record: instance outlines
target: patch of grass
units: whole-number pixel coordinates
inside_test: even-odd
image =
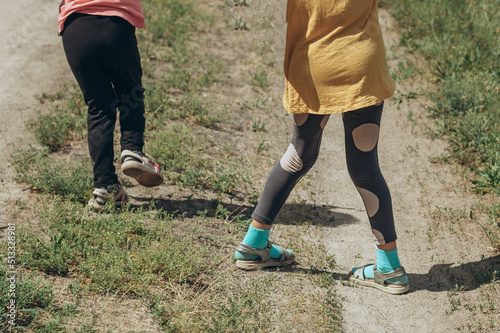
[[[160,132],[154,134],[154,138],[148,141],[146,146],[147,150],[162,167],[167,178],[181,185],[185,186],[212,190],[223,193],[234,193],[242,182],[249,182],[250,180],[242,168],[235,167],[231,161],[223,161],[219,164],[207,155],[203,153],[208,148],[205,143],[196,138],[190,128],[184,125],[166,127]]]
[[[186,40],[188,34],[196,29],[197,25],[197,21],[195,17],[193,5],[191,1],[168,0],[149,0],[143,2],[143,8],[147,22],[148,30],[153,36],[152,43],[161,43],[171,47],[175,41]]]
[[[62,276],[78,276],[81,282],[90,290],[105,292],[112,290],[140,293],[144,286],[166,282],[173,283],[185,283],[190,281],[206,269],[207,265],[211,262],[206,249],[195,244],[191,238],[175,235],[170,225],[171,216],[162,212],[145,211],[141,210],[133,211],[123,210],[119,213],[98,215],[87,212],[82,206],[56,198],[52,204],[42,203],[40,226],[46,237],[25,231],[19,233],[19,248],[20,260],[24,267]]]
[[[403,44],[423,55],[430,64],[438,85],[429,92],[434,102],[431,111],[437,122],[439,135],[447,138],[450,144],[450,153],[452,160],[467,167],[473,172],[482,177],[478,189],[482,192],[500,192],[500,178],[498,160],[496,153],[500,150],[500,129],[497,125],[500,121],[500,88],[499,84],[500,62],[500,46],[498,36],[500,24],[499,0],[485,1],[467,0],[450,6],[449,1],[441,0],[436,1],[424,0],[418,3],[395,0],[386,0],[391,12],[399,22]]]
[[[52,102],[58,100],[60,100],[64,98],[64,91],[62,90],[52,94],[43,93],[39,95],[36,96],[37,100],[42,104],[46,103],[47,102]]]
[[[55,94],[59,100],[61,95],[69,95],[68,99],[64,100],[64,104],[51,107],[49,113],[43,115],[39,113],[38,117],[34,120],[28,122],[27,127],[33,134],[36,139],[41,145],[46,147],[53,152],[57,151],[68,144],[69,140],[77,139],[85,137],[86,121],[86,117],[87,109],[80,95],[76,90],[71,93],[65,88],[59,94]],[[41,96],[40,100],[46,102],[51,98]]]
[[[62,332],[63,328],[62,323],[63,319],[67,318],[75,314],[76,310],[73,303],[62,306],[54,305],[54,293],[51,286],[47,281],[33,273],[27,273],[20,271],[15,274],[9,273],[7,267],[2,264],[0,266],[0,305],[1,309],[0,316],[0,329],[4,332],[12,332],[26,329],[30,331],[43,332]],[[16,308],[11,312],[9,307],[13,299]],[[14,320],[9,314],[15,314]],[[11,288],[12,281],[15,288]],[[10,324],[15,322],[15,326]],[[14,322],[9,323],[10,319]]]
[[[471,219],[480,225],[483,230],[490,241],[492,246],[496,251],[500,251],[500,203],[488,204],[480,203],[474,206],[473,209],[474,215],[471,211]],[[486,214],[486,219],[485,223],[481,223],[477,221],[475,215]]]
[[[72,137],[70,131],[74,128],[73,125],[72,117],[61,118],[57,115],[40,115],[36,121],[30,122],[28,127],[40,144],[47,147],[52,151],[56,151],[63,147]]]
[[[342,315],[342,311],[343,307],[341,301],[341,297],[337,294],[336,290],[331,287],[327,287],[326,295],[322,301],[322,319],[325,324],[325,328],[330,332],[344,332],[342,325],[343,318]]]
[[[481,166],[478,173],[481,178],[478,180],[471,181],[475,185],[474,190],[480,194],[492,191],[496,191],[500,195],[500,154],[497,150],[488,162],[487,160],[486,165]]]
[[[180,96],[175,101],[168,96],[162,96],[161,100],[153,100],[148,102],[149,106],[155,106],[155,111],[146,113],[146,120],[147,126],[150,131],[156,131],[161,132],[166,123],[171,120],[189,120],[201,126],[209,128],[215,128],[219,122],[220,115],[213,110],[213,104],[208,101],[200,99],[196,94],[188,94]]]
[[[82,163],[72,162],[68,163],[55,160],[52,155],[48,154],[48,149],[42,149],[32,147],[19,150],[12,156],[12,162],[17,174],[16,181],[26,183],[34,190],[64,197],[70,200],[83,203],[87,201],[90,194],[93,189],[93,185],[92,166],[89,158]]]
[[[199,50],[188,44],[176,42],[169,50],[166,55],[165,60],[172,65],[172,68],[164,73],[161,80],[170,89],[178,90],[186,92],[203,90],[216,81],[218,76],[224,67],[224,63],[212,56],[205,54],[200,54]]]
[[[212,306],[213,310],[207,321],[204,324],[204,331],[209,332],[243,332],[259,332],[270,331],[274,325],[273,320],[273,312],[272,303],[265,301],[268,292],[269,285],[276,282],[269,277],[264,277],[251,279],[244,285],[228,285],[224,290],[225,297],[217,297],[215,300],[216,303]]]

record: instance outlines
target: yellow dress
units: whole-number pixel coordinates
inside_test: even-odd
[[[283,100],[284,107],[292,114],[306,113],[319,114],[330,114],[341,113],[380,103],[394,93],[395,84],[388,71],[385,49],[377,14],[377,0],[288,0],[286,49],[284,65],[286,84]]]

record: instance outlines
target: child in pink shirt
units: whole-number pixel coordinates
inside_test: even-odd
[[[66,20],[71,14],[78,13],[103,16],[115,16],[123,18],[135,27],[145,29],[146,27],[145,21],[142,9],[142,5],[140,0],[63,0],[60,5],[59,10],[60,12],[58,20],[59,28],[58,33],[61,34]]]
[[[141,83],[142,69],[134,28],[146,28],[140,0],[63,0],[60,5],[59,26],[58,32],[62,37],[64,48],[69,65],[79,85],[88,108],[88,145],[93,164],[94,181],[95,189],[88,204],[93,210],[100,211],[107,200],[112,199],[118,207],[128,201],[128,195],[118,181],[114,165],[113,134],[118,111],[120,111],[121,147],[121,169],[123,173],[136,179],[143,186],[159,186],[164,180],[158,165],[152,162],[142,151],[144,143],[143,139],[145,127],[144,108],[144,90]]]

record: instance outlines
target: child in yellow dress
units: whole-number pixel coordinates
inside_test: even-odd
[[[377,249],[376,264],[353,268],[350,278],[360,284],[377,288],[391,294],[400,294],[409,291],[407,275],[399,260],[396,247],[396,237],[390,192],[379,168],[377,150],[383,101],[394,94],[395,85],[388,71],[385,49],[377,14],[377,0],[288,0],[287,11],[287,35],[284,68],[286,83],[283,105],[294,117],[294,133],[287,151],[271,171],[258,204],[252,215],[253,219],[248,231],[235,254],[237,267],[248,270],[288,265],[294,261],[293,252],[271,244],[268,240],[271,226],[294,186],[311,168],[318,157],[322,133],[330,114],[342,113],[345,132],[346,159],[349,173],[364,202]]]

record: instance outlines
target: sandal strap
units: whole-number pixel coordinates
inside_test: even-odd
[[[365,280],[366,279],[364,275],[364,269],[368,266],[374,265],[372,264],[367,264],[360,267],[355,271],[350,274],[357,278],[361,280]]]
[[[269,240],[266,248],[262,249],[257,249],[250,246],[241,242],[237,247],[237,251],[246,254],[251,254],[256,255],[260,257],[262,262],[267,262],[271,260],[270,256],[270,252],[273,244]],[[287,250],[282,247],[278,245],[273,245],[276,247],[280,249],[281,255],[279,261],[282,262],[288,261],[291,257],[291,254]]]
[[[281,246],[274,244],[275,247],[279,248],[281,252],[280,261],[280,262],[284,262],[289,260],[292,256],[286,249]]]
[[[241,242],[240,242],[237,248],[237,252],[238,251],[245,254],[251,254],[259,256],[261,259],[261,261],[266,262],[270,261],[270,253],[272,245],[273,244],[269,241],[265,249],[257,249],[250,246]]]
[[[376,268],[376,266],[374,266],[374,282],[381,285],[385,285],[385,281],[392,278],[398,278],[402,277],[406,275],[406,272],[403,266],[398,267],[398,268],[391,272],[387,273],[383,273],[379,272]]]

